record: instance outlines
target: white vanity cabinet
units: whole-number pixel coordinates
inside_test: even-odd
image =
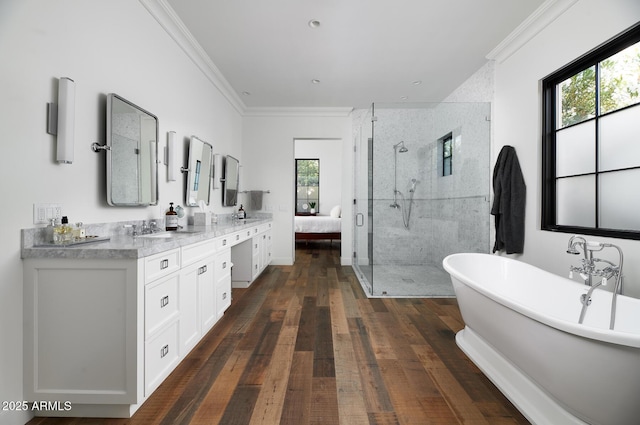
[[[263,228],[248,227],[228,234],[208,238],[196,237],[176,243],[139,238],[105,244],[101,250],[57,248],[24,252],[24,393],[27,400],[71,402],[72,409],[68,411],[40,411],[35,414],[45,416],[130,417],[224,314],[231,303],[232,272],[235,268],[231,251],[245,244],[250,247],[253,240],[263,233]],[[253,263],[253,253],[249,252],[246,258],[236,257],[242,269]],[[154,253],[145,256],[145,249]]]
[[[247,288],[258,276],[271,261],[271,223],[265,223],[253,227],[243,235],[245,240],[232,248],[231,252],[233,265],[232,282],[232,286],[238,288]]]

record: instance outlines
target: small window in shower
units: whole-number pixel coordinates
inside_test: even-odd
[[[452,175],[452,155],[453,151],[452,146],[453,136],[452,138],[452,133],[450,133],[440,139],[440,141],[442,148],[442,176],[447,176]]]

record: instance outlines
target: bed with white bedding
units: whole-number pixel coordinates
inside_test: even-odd
[[[295,240],[321,240],[323,239],[336,240],[341,240],[341,218],[330,215],[306,215],[302,216],[295,216],[294,220],[295,230]]]

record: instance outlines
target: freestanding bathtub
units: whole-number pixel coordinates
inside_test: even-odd
[[[451,277],[465,326],[456,336],[457,344],[532,423],[554,425],[569,424],[627,425],[640,423],[640,299],[618,295],[615,328],[609,331],[611,299],[612,293],[599,288],[594,291],[583,324],[578,324],[581,308],[580,297],[589,287],[513,259],[487,254],[455,254],[444,258],[443,265]]]

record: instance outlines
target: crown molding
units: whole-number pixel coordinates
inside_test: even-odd
[[[554,21],[579,0],[547,0],[486,56],[487,59],[496,61],[499,63],[503,62]]]
[[[138,0],[156,20],[169,35],[228,101],[241,115],[245,113],[246,107],[221,72],[186,27],[168,3],[164,0]]]
[[[351,107],[250,107],[245,109],[244,115],[251,117],[348,117],[354,109]]]

